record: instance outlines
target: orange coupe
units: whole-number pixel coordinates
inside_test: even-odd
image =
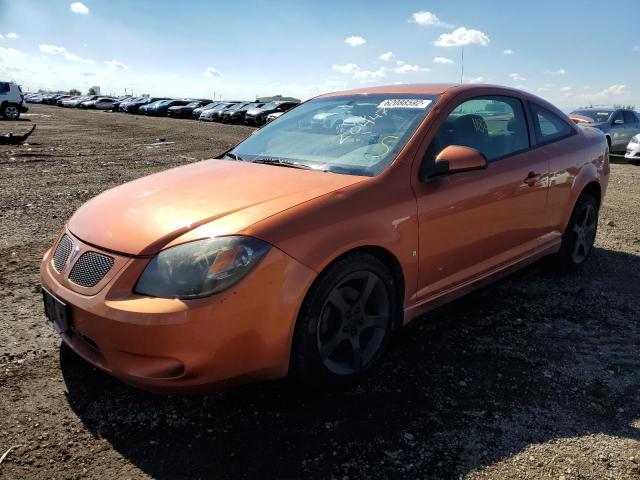
[[[329,386],[355,381],[378,364],[393,331],[429,310],[548,254],[555,254],[557,263],[573,269],[584,264],[594,245],[599,209],[607,187],[609,172],[607,139],[597,130],[580,128],[550,103],[519,90],[487,85],[397,85],[326,94],[305,102],[261,129],[221,157],[151,175],[104,192],[81,207],[67,223],[42,261],[41,272],[46,314],[66,343],[85,360],[126,382],[150,390],[172,393],[206,391],[234,383],[279,378],[291,373],[314,385]]]

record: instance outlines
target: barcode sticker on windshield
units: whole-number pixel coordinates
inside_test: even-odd
[[[422,109],[426,109],[432,102],[432,100],[426,99],[388,99],[381,102],[378,106],[379,109],[384,108],[403,108]]]

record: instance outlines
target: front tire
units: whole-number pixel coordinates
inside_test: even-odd
[[[560,251],[558,255],[561,265],[565,270],[574,271],[583,266],[592,251],[596,236],[599,211],[599,205],[596,199],[590,194],[583,193],[579,198],[575,206],[563,237]]]
[[[308,294],[300,312],[293,339],[292,362],[292,371],[297,378],[314,387],[329,388],[350,384],[357,381],[377,365],[386,347],[396,321],[398,309],[398,296],[393,277],[381,261],[367,253],[353,253],[339,260],[322,273]]]
[[[4,106],[1,113],[4,118],[8,120],[18,120],[20,116],[20,110],[19,106],[15,104],[9,103]]]

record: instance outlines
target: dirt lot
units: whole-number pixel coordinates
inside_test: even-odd
[[[287,381],[246,387],[202,397],[164,397],[134,390],[91,368],[64,348],[45,322],[38,285],[38,262],[67,217],[81,204],[103,190],[151,172],[213,156],[250,134],[250,128],[34,106],[24,122],[0,122],[0,131],[25,131],[34,121],[38,126],[29,146],[0,147],[0,453],[14,447],[0,465],[0,478],[303,478],[632,479],[640,476],[640,166],[613,164],[610,188],[602,211],[596,251],[584,271],[570,276],[553,273],[544,261],[414,322],[398,335],[380,371],[357,388],[329,394],[311,393]],[[158,147],[146,147],[159,137],[177,143]]]

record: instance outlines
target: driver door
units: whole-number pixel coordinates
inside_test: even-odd
[[[419,260],[418,301],[433,299],[482,277],[520,258],[540,246],[545,231],[544,220],[547,198],[549,161],[531,148],[532,140],[523,102],[519,98],[503,96],[483,96],[461,101],[450,113],[440,127],[425,156],[420,170],[429,169],[438,153],[450,145],[460,145],[473,148],[481,152],[489,162],[486,169],[443,175],[426,182],[419,182],[415,187],[418,206],[419,230]]]

